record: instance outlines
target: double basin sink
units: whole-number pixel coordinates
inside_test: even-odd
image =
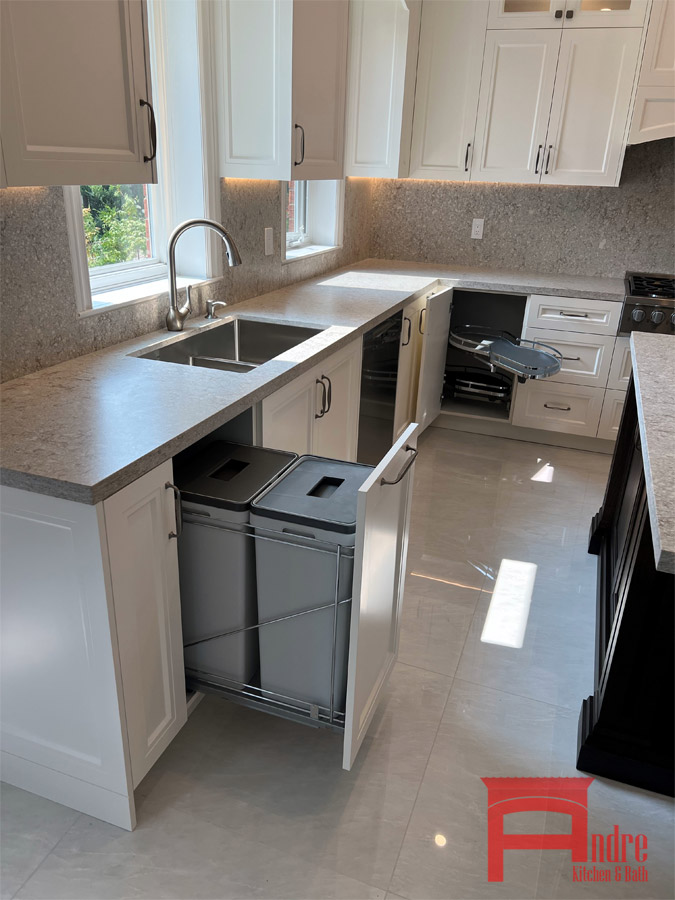
[[[233,372],[247,372],[268,361],[275,358],[319,333],[322,329],[239,318],[232,318],[216,326],[202,330],[188,336],[177,338],[172,342],[136,355],[142,358]]]

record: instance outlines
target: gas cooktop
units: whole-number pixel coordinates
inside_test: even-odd
[[[675,299],[675,276],[661,275],[654,275],[646,273],[626,273],[626,296],[633,298]]]
[[[675,276],[670,275],[630,272],[626,274],[625,283],[626,292],[619,329],[619,335],[627,335],[632,331],[675,334]]]

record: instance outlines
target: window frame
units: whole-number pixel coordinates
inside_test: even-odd
[[[306,180],[302,182],[305,189],[305,232],[301,241],[297,240],[298,231],[286,232],[286,217],[288,201],[288,182],[284,182],[281,194],[282,230],[286,237],[282,244],[282,263],[285,264],[342,248],[343,243],[345,180],[318,181]]]

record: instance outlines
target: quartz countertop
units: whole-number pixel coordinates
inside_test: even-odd
[[[161,330],[5,383],[0,390],[2,432],[0,483],[19,488],[89,504],[100,502],[270,394],[368,330],[438,283],[469,289],[525,294],[532,293],[623,301],[623,280],[616,278],[551,276],[382,260],[366,260],[358,264],[245,301],[230,308],[238,316],[327,329],[301,345],[247,373],[232,373],[143,359],[130,355],[173,337]],[[186,322],[186,331],[218,326],[200,319]]]
[[[675,574],[675,341],[672,335],[633,333],[631,337],[631,352],[648,503],[657,570]]]

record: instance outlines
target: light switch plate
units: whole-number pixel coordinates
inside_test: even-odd
[[[265,254],[266,256],[273,255],[274,251],[274,246],[273,227],[266,227],[264,230]]]
[[[483,235],[484,218],[474,218],[472,223],[472,227],[471,234],[472,239],[482,239]]]

